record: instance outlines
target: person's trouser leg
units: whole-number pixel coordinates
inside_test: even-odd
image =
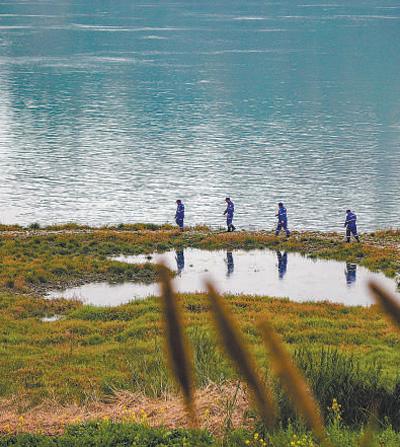
[[[232,228],[233,224],[232,226],[233,217],[231,216],[227,216],[227,230],[228,232],[233,231]]]
[[[288,237],[290,236],[290,232],[288,228],[287,222],[284,222],[283,225],[283,229],[285,230],[287,238]]]
[[[183,230],[184,224],[184,220],[180,218],[177,218],[176,221],[177,224],[181,230]]]
[[[282,226],[281,222],[279,222],[276,229],[275,234],[277,236],[278,236],[282,228]]]
[[[348,226],[346,229],[346,242],[350,243],[348,242],[350,242],[351,232],[350,228]]]
[[[351,231],[353,235],[357,242],[360,242],[359,236],[357,231],[357,227],[355,226],[351,228]]]

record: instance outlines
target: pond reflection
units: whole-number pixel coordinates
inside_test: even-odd
[[[188,248],[174,250],[163,253],[144,254],[133,256],[121,256],[112,258],[125,263],[165,262],[168,267],[177,273],[173,281],[176,291],[182,293],[204,292],[204,282],[210,278],[215,281],[220,292],[228,294],[243,294],[278,297],[286,297],[295,301],[329,301],[351,305],[368,305],[372,303],[366,285],[368,280],[373,279],[377,280],[387,288],[400,295],[397,290],[395,281],[379,273],[372,272],[365,268],[349,263],[308,258],[296,253],[268,250],[227,250],[211,251]],[[143,284],[130,282],[121,284],[92,283],[62,291],[55,291],[49,294],[49,298],[60,297],[80,299],[94,305],[114,305],[137,299],[159,294],[159,284]],[[288,260],[290,256],[290,269],[288,269]]]
[[[176,250],[175,254],[175,258],[177,266],[177,275],[180,275],[182,271],[183,271],[185,267],[185,263],[184,250],[182,249],[180,250]]]
[[[356,281],[357,269],[357,265],[353,263],[347,262],[346,265],[345,272],[346,282],[348,286],[349,286],[353,285]]]
[[[234,273],[234,262],[233,255],[231,251],[227,251],[226,255],[227,273],[227,277]]]
[[[282,279],[283,279],[287,271],[288,256],[286,252],[283,252],[283,254],[279,251],[277,251],[278,265],[279,278]]]

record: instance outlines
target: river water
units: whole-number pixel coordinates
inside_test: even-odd
[[[144,0],[0,1],[0,221],[4,223],[59,222],[73,221],[94,224],[129,222],[172,222],[177,196],[186,202],[188,224],[205,223],[214,226],[223,225],[224,196],[231,195],[236,205],[236,224],[242,228],[272,228],[277,201],[283,200],[287,205],[291,227],[302,229],[338,230],[347,207],[357,211],[361,230],[399,225],[400,215],[400,3],[390,0],[281,1],[247,0]]]

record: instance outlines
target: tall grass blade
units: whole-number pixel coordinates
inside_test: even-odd
[[[194,375],[193,370],[192,357],[187,337],[184,331],[183,315],[178,303],[177,298],[173,290],[170,278],[170,273],[164,264],[159,264],[159,270],[161,289],[161,297],[166,345],[166,349],[169,365],[175,379],[183,394],[185,404],[193,425],[197,427],[197,420],[194,401]]]
[[[290,355],[284,346],[280,338],[266,319],[263,319],[259,324],[260,331],[264,342],[271,355],[272,368],[286,390],[298,412],[303,418],[323,445],[330,445],[328,441],[326,432],[318,403],[316,402],[308,385],[297,367],[293,362]]]
[[[394,323],[396,325],[400,328],[400,304],[398,300],[390,293],[384,289],[381,285],[374,281],[370,281],[368,285],[371,292],[373,296],[383,310],[390,318]]]
[[[359,443],[359,447],[373,447],[376,445],[374,432],[375,434],[375,425],[377,424],[368,424],[367,428],[360,440]]]
[[[242,340],[242,335],[233,316],[211,283],[207,283],[208,292],[211,303],[211,307],[216,326],[223,346],[246,381],[253,396],[254,401],[261,417],[267,427],[273,428],[275,424],[277,416],[277,408],[271,392],[267,388],[257,372],[258,368],[254,359]]]
[[[376,446],[375,437],[373,432],[366,432],[363,436],[361,440],[360,439],[359,447],[374,447]]]

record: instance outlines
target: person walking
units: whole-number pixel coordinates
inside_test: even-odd
[[[288,228],[287,211],[282,202],[281,201],[278,205],[278,212],[275,217],[278,217],[278,222],[277,227],[275,233],[276,236],[278,236],[282,228],[285,230],[287,238],[288,237],[290,236],[290,232]]]
[[[349,243],[351,238],[351,235],[353,235],[357,242],[361,242],[360,241],[357,230],[357,215],[350,210],[346,210],[346,217],[345,221],[344,226],[346,229],[346,242]]]
[[[177,200],[176,201],[177,207],[175,217],[176,224],[178,225],[181,231],[183,231],[184,227],[184,215],[185,209],[184,205],[180,199],[179,199]]]
[[[227,220],[227,232],[230,232],[235,230],[236,229],[234,225],[233,224],[234,208],[234,204],[228,196],[225,200],[227,204],[227,207],[224,213],[225,216],[226,214]]]

